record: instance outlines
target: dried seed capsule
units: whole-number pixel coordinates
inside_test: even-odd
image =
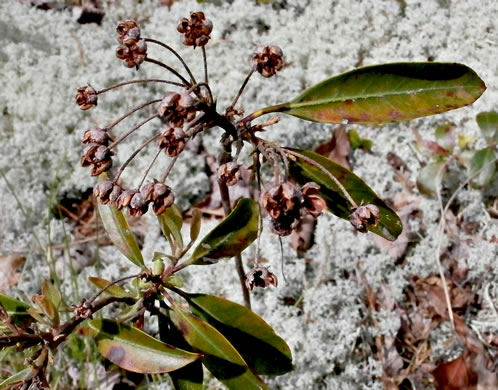
[[[301,190],[303,197],[303,201],[301,211],[302,214],[310,214],[314,217],[318,217],[328,207],[325,201],[318,193],[320,186],[313,182],[309,182],[304,185]]]
[[[152,195],[153,210],[156,215],[159,215],[165,212],[167,208],[171,207],[174,202],[174,195],[171,190],[171,188],[160,182],[155,182]]]
[[[365,233],[368,231],[367,227],[370,226],[376,227],[379,221],[379,211],[378,207],[372,204],[368,204],[363,206],[358,206],[353,212],[350,217],[350,221],[353,226],[360,232]]]
[[[89,144],[88,146],[84,148],[83,152],[83,156],[81,158],[80,162],[83,167],[86,167],[95,163],[95,155],[96,151],[100,145],[96,144]]]
[[[228,186],[234,185],[239,181],[241,176],[240,167],[236,162],[228,162],[230,163],[223,164],[218,168],[217,173],[219,183],[224,183]]]
[[[127,35],[135,36],[139,37],[137,39],[141,38],[140,37],[140,30],[136,22],[132,20],[128,20],[118,24],[116,28],[117,34],[118,32],[117,39],[121,44],[124,44],[124,41]]]
[[[154,191],[154,182],[144,185],[141,189],[140,192],[142,195],[144,199],[144,200],[148,202],[152,200],[152,196]]]
[[[135,190],[124,190],[119,196],[117,199],[116,203],[116,207],[120,210],[125,207],[129,206],[132,199],[136,192]]]
[[[187,139],[186,135],[182,129],[177,127],[178,128],[170,128],[164,131],[161,135],[157,140],[158,145],[160,149],[164,149],[167,154],[171,157],[175,157],[182,152],[186,144]]]
[[[108,203],[110,199],[109,198],[114,186],[112,182],[107,180],[96,184],[93,190],[93,194],[96,199],[100,201],[100,203],[104,204]]]
[[[75,98],[77,106],[78,104],[82,110],[87,110],[97,105],[98,97],[97,93],[94,88],[88,85],[88,86],[78,88],[77,93]]]
[[[124,61],[126,67],[136,67],[137,70],[142,63],[143,63],[147,55],[147,46],[145,40],[141,39],[137,41],[128,40],[127,45],[123,46],[119,46],[116,50],[116,57]]]
[[[169,126],[177,128],[181,127],[185,121],[190,121],[194,119],[197,110],[194,104],[194,99],[186,92],[181,93],[171,92],[167,92],[160,103],[158,108],[158,112],[160,116],[166,119]]]
[[[147,212],[149,204],[150,203],[146,202],[144,198],[140,192],[136,192],[131,199],[128,209],[130,215],[133,216],[141,216]]]
[[[90,143],[102,145],[107,145],[110,139],[110,138],[108,134],[104,129],[98,128],[94,128],[86,130],[82,138],[82,143],[86,144]]]
[[[112,159],[110,158],[105,160],[96,162],[93,167],[91,171],[91,175],[94,176],[98,176],[102,173],[108,171],[112,166]]]
[[[278,219],[282,214],[295,215],[298,219],[300,214],[299,211],[302,200],[302,194],[298,187],[292,183],[288,182],[285,182],[274,186],[264,193],[262,197],[262,205],[272,219]]]
[[[267,288],[270,284],[277,288],[278,284],[277,276],[270,272],[267,267],[260,266],[256,266],[256,267],[246,274],[246,279],[245,284],[249,291],[251,291],[256,287]]]
[[[254,53],[251,59],[253,69],[259,73],[264,77],[270,77],[283,68],[284,63],[282,50],[276,46],[268,46],[264,47],[259,47]]]
[[[109,199],[110,203],[112,206],[117,208],[117,203],[118,199],[122,192],[122,189],[119,185],[115,184],[112,189],[111,194],[110,192]]]
[[[202,46],[206,45],[210,38],[210,34],[212,31],[213,26],[211,21],[205,18],[204,12],[192,12],[189,19],[185,18],[180,19],[177,25],[177,31],[182,34],[181,39],[183,44],[190,46]]]

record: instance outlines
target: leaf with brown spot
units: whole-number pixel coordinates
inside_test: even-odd
[[[96,332],[96,339],[98,342],[98,350],[103,356],[121,368],[134,372],[147,374],[162,373],[170,372],[179,369],[201,358],[201,354],[189,352],[164,343],[158,340],[138,329],[125,324],[119,324],[111,320],[105,319],[95,319],[89,322],[89,326]]]
[[[423,63],[397,63],[369,66],[356,69],[328,79],[312,87],[290,102],[265,108],[254,113],[258,115],[273,112],[282,112],[305,120],[328,123],[353,123],[376,124],[417,118],[441,113],[471,104],[480,97],[486,88],[485,84],[473,70],[463,64],[449,63],[421,62]]]

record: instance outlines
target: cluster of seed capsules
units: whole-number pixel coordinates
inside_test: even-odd
[[[192,90],[185,86],[184,92],[166,92],[157,107],[157,114],[167,125],[156,138],[157,145],[170,157],[177,157],[184,149],[190,137],[185,130],[185,125],[194,121],[198,112],[197,100],[190,95]],[[136,190],[126,189],[116,183],[120,172],[115,179],[99,182],[94,189],[94,195],[103,204],[110,204],[119,209],[127,208],[130,214],[136,216],[143,215],[151,204],[155,214],[162,214],[174,201],[174,196],[170,188],[163,183],[156,180]],[[82,142],[85,146],[81,162],[82,167],[91,167],[91,176],[97,176],[110,170],[113,165],[113,149],[122,139],[114,141],[109,134],[110,128],[95,127],[84,132]],[[138,68],[147,58],[147,41],[153,41],[142,38],[140,29],[135,21],[127,20],[117,25],[117,40],[120,45],[116,50],[116,56],[128,67]],[[212,30],[212,24],[202,12],[192,12],[189,18],[182,18],[177,25],[177,29],[181,36],[181,40],[186,46],[203,47],[209,41]],[[259,47],[251,57],[252,70],[259,73],[264,77],[274,76],[284,65],[282,50],[275,46]],[[75,101],[84,111],[97,105],[99,93],[109,90],[97,91],[90,85],[78,88]],[[240,178],[240,165],[235,162],[229,162],[220,166],[218,170],[218,180],[227,185],[234,185]],[[283,231],[289,219],[290,211],[286,210],[285,217],[276,218],[276,230]]]

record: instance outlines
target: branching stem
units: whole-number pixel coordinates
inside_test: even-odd
[[[126,133],[119,137],[113,142],[110,144],[108,148],[109,150],[113,148],[121,142],[138,129],[153,119],[159,116],[159,114],[154,114],[137,125]]]
[[[134,113],[150,105],[160,102],[163,99],[156,99],[142,104],[136,107],[135,107],[125,114],[111,123],[110,125],[106,127],[107,132],[108,131],[110,130],[120,123],[120,122],[128,117]]]
[[[185,87],[185,84],[180,83],[172,81],[159,79],[141,79],[139,80],[134,80],[122,82],[105,88],[101,90],[96,92],[98,96],[99,95],[114,89],[124,86],[132,84],[143,83],[153,83],[151,82],[164,83],[182,87]]]

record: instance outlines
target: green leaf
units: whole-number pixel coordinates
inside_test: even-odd
[[[444,169],[445,163],[443,162],[437,162],[428,164],[421,169],[417,177],[416,183],[418,188],[421,193],[430,196],[436,194],[437,189],[441,182],[444,173],[445,167]]]
[[[201,214],[198,208],[194,208],[192,211],[192,216],[190,232],[190,237],[192,242],[194,242],[198,237],[200,232],[201,224]]]
[[[428,63],[397,63],[369,66],[350,71],[324,81],[307,90],[297,98],[287,103],[265,108],[253,114],[254,118],[269,112],[281,112],[310,121],[329,123],[352,123],[375,124],[412,119],[441,113],[471,104],[486,90],[485,84],[473,70],[462,64],[426,62]]]
[[[113,363],[122,368],[133,372],[149,374],[170,372],[176,370],[189,364],[200,358],[201,355],[182,350],[161,342],[151,336],[136,328],[123,324],[119,324],[113,321],[105,319],[95,319],[89,322],[90,327],[97,331],[98,349],[102,355]]]
[[[10,317],[16,318],[25,317],[31,317],[27,311],[31,306],[14,298],[0,294],[0,304]]]
[[[158,218],[163,234],[168,240],[172,249],[172,253],[175,253],[177,248],[181,250],[183,247],[183,238],[181,233],[181,229],[183,224],[183,219],[181,211],[176,205],[172,205],[171,207],[167,208],[165,212],[159,215]]]
[[[169,373],[174,385],[175,390],[203,390],[203,370],[201,361],[198,360],[178,370]],[[182,333],[175,327],[170,318],[161,312],[160,312],[158,316],[159,333],[161,341],[182,349],[190,351],[191,347],[183,337]],[[160,306],[165,307],[164,303],[162,301]]]
[[[487,147],[476,152],[469,162],[468,171],[468,177],[472,177],[472,184],[481,187],[485,186],[490,183],[495,176],[496,164],[496,157],[493,148]]]
[[[281,375],[292,370],[292,357],[290,349],[284,340],[275,333],[271,326],[260,317],[249,309],[236,303],[216,296],[201,294],[188,294],[187,299],[193,312],[205,320],[223,334],[242,356],[251,369],[258,374],[267,375]]]
[[[453,130],[454,126],[451,124],[444,124],[436,127],[435,134],[436,141],[438,145],[446,150],[452,154],[456,141],[454,133],[453,135]]]
[[[483,112],[478,114],[476,118],[477,122],[482,134],[486,139],[489,142],[496,144],[498,144],[498,112]]]
[[[365,138],[361,138],[357,130],[353,129],[350,129],[347,134],[350,144],[353,149],[361,148],[369,152],[371,148],[373,144],[374,143],[370,140]]]
[[[97,202],[100,215],[105,229],[114,245],[132,262],[139,267],[144,267],[144,260],[135,236],[129,226],[123,213],[119,210],[109,205],[104,205],[99,202]],[[101,175],[98,180],[105,180],[106,176]]]
[[[182,333],[187,342],[196,350],[204,354],[202,362],[216,378],[226,385],[230,389],[236,390],[269,389],[259,377],[251,371],[242,357],[227,339],[218,331],[206,322],[178,307],[174,307],[174,311],[171,313],[170,317],[174,324]]]
[[[107,294],[119,298],[133,297],[133,295],[124,290],[122,287],[116,285],[112,285],[103,292]],[[99,289],[103,289],[112,283],[105,279],[99,277],[95,277],[89,276],[88,280]]]
[[[5,389],[9,386],[22,381],[28,377],[31,373],[33,370],[33,368],[29,367],[9,377],[0,383],[0,389]]]
[[[350,171],[338,164],[318,154],[308,150],[288,149],[299,153],[312,160],[322,166],[328,174],[314,165],[298,157],[289,159],[289,174],[301,185],[311,181],[316,183],[321,186],[319,193],[326,202],[330,212],[343,219],[349,220],[352,213],[352,206],[337,185],[329,176],[329,174],[336,178],[348,192],[353,200],[359,205],[373,204],[377,206],[379,210],[379,222],[377,226],[367,226],[368,230],[386,239],[391,241],[395,240],[402,230],[402,222],[395,212],[388,207],[363,180]]]
[[[246,248],[257,238],[258,230],[259,207],[257,203],[251,199],[245,198],[240,200],[230,214],[207,235],[203,239],[196,248],[190,260],[194,264],[211,264],[218,259],[226,257],[232,257],[238,255]]]

